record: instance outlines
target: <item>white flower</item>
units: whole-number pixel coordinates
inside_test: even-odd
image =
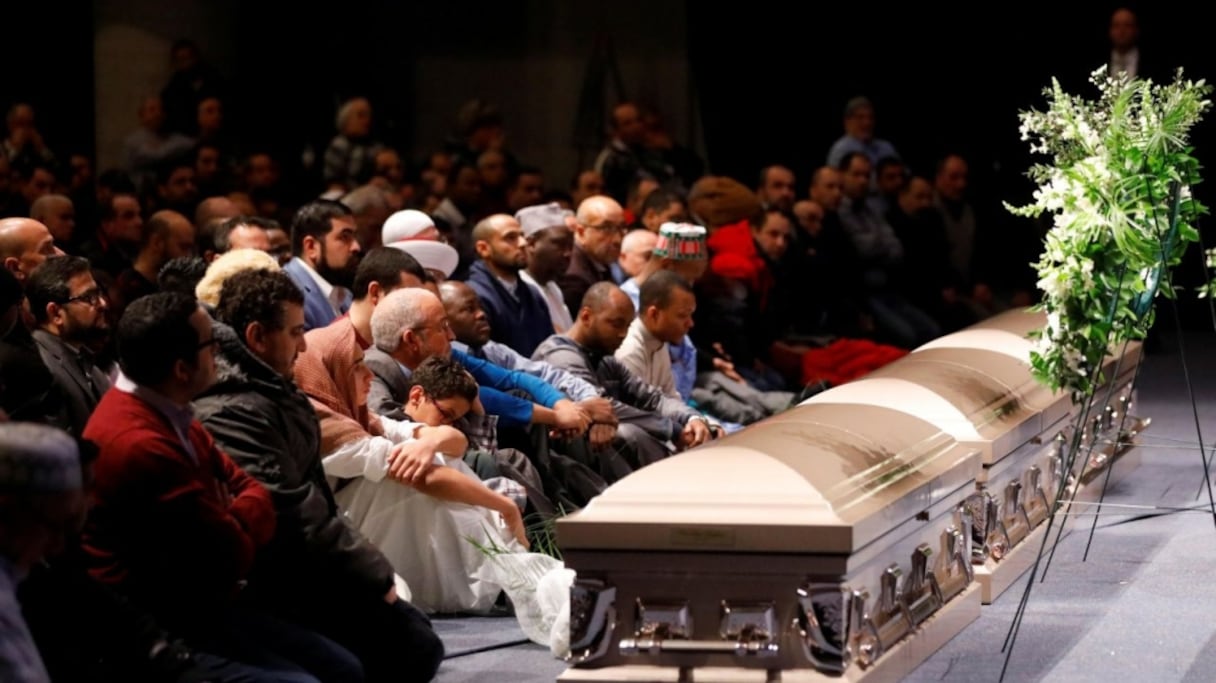
[[[1136,314],[1125,307],[1114,307],[1112,298],[1119,293],[1103,289],[1116,279],[1114,269],[1128,268],[1145,278],[1152,272],[1164,280],[1158,246],[1171,213],[1167,194],[1161,190],[1181,176],[1179,224],[1193,227],[1201,209],[1192,199],[1191,184],[1199,181],[1195,160],[1189,156],[1188,133],[1210,106],[1207,84],[1178,80],[1170,85],[1156,85],[1123,76],[1110,77],[1102,67],[1090,75],[1102,96],[1094,102],[1068,95],[1053,78],[1047,110],[1022,112],[1018,132],[1034,153],[1050,154],[1055,164],[1036,167],[1035,176],[1040,182],[1029,207],[1006,206],[1019,215],[1034,216],[1046,210],[1052,214],[1052,226],[1045,237],[1043,253],[1035,266],[1048,322],[1036,341],[1036,377],[1079,396],[1090,387],[1086,359],[1107,352],[1103,342],[1116,343],[1142,331]],[[1111,324],[1111,340],[1092,340],[1088,329],[1099,323]],[[1205,253],[1210,266],[1216,267],[1215,247]],[[1143,177],[1150,167],[1159,177]],[[1099,262],[1108,272],[1098,273]],[[1210,284],[1199,290],[1205,296]]]

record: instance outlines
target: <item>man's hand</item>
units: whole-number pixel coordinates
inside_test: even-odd
[[[714,369],[720,372],[731,379],[742,384],[747,384],[744,379],[735,369],[734,364],[722,358],[714,358],[712,361]]]
[[[561,399],[553,407],[556,421],[555,428],[559,430],[573,430],[580,434],[585,433],[591,422],[591,419],[586,410],[569,399]]]
[[[521,514],[518,508],[513,502],[508,506],[504,506],[500,513],[503,517],[508,529],[517,541],[526,549],[530,548]]]
[[[613,409],[611,400],[601,397],[589,398],[578,402],[577,405],[587,413],[593,423],[600,423],[614,425],[618,423],[618,419]]]
[[[388,469],[387,476],[401,483],[412,486],[421,482],[434,465],[434,458],[436,451],[434,443],[429,439],[416,439],[395,445],[388,458]]]
[[[398,597],[395,584],[390,587],[390,588],[384,598],[385,602],[391,605],[397,602]]]
[[[711,434],[705,420],[697,418],[688,421],[681,433],[679,441],[682,450],[691,449],[704,443],[711,438]]]
[[[590,444],[593,449],[602,449],[610,446],[616,434],[616,426],[611,424],[606,424],[596,423],[591,426],[588,435],[588,439]]]

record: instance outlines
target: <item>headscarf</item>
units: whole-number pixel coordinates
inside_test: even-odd
[[[346,443],[371,436],[379,436],[384,433],[378,417],[369,411],[367,405],[367,393],[363,388],[371,379],[371,371],[363,362],[364,354],[354,327],[349,318],[341,318],[328,326],[312,330],[306,334],[307,350],[298,356],[294,368],[296,383],[309,398],[320,420],[322,453],[331,453]]]

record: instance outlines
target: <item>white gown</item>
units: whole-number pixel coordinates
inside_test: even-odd
[[[337,503],[356,528],[381,550],[408,586],[412,604],[427,613],[467,612],[482,613],[489,611],[502,591],[501,586],[479,576],[489,557],[477,547],[497,546],[513,551],[522,551],[497,512],[485,508],[440,500],[384,477],[387,456],[399,426],[410,430],[418,424],[385,422],[387,438],[372,437],[347,444],[322,459],[328,475],[339,477],[354,477],[334,493]],[[436,465],[456,469],[480,484],[485,485],[460,458],[449,458],[436,454]]]

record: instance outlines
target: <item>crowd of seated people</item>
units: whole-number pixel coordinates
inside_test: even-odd
[[[788,409],[820,390],[850,381],[937,337],[1008,307],[1031,304],[1027,259],[1009,266],[1005,235],[967,200],[967,159],[947,152],[932,169],[911,168],[892,143],[876,137],[874,105],[862,97],[846,103],[842,135],[809,179],[780,164],[760,168],[754,186],[711,172],[692,151],[673,142],[652,110],[629,101],[614,106],[604,152],[567,187],[545,185],[550,178],[506,148],[502,114],[479,99],[460,109],[456,137],[414,167],[377,138],[372,103],[360,97],[342,104],[314,188],[287,187],[278,158],[225,132],[222,88],[201,89],[192,102],[177,89],[144,101],[120,167],[93,176],[88,156],[63,154],[38,134],[32,107],[14,106],[0,160],[0,397],[0,464],[29,461],[73,473],[71,486],[0,491],[2,538],[36,527],[47,496],[75,496],[33,554],[0,544],[0,678],[18,680],[429,681],[445,653],[427,615],[502,611],[504,595],[483,568],[485,546],[523,552],[547,526],[528,523],[578,509],[627,474]]]

